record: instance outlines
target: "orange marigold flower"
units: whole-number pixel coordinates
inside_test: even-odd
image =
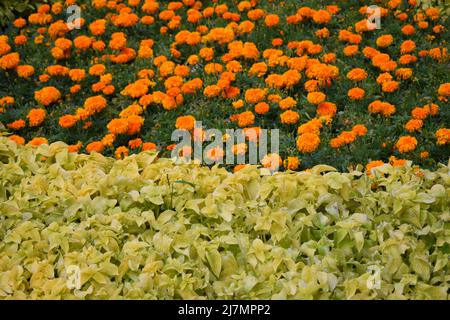
[[[95,64],[89,68],[89,73],[90,75],[94,75],[99,76],[105,73],[106,69],[105,65],[101,64]]]
[[[4,70],[13,69],[17,67],[20,61],[20,57],[19,53],[15,52],[13,52],[0,57],[0,68]]]
[[[266,26],[271,27],[275,26],[279,24],[279,20],[280,20],[278,15],[274,14],[270,14],[265,17],[265,21]]]
[[[133,150],[139,148],[142,144],[142,139],[138,138],[131,140],[128,141],[129,148]]]
[[[239,128],[240,127],[247,127],[254,124],[255,116],[251,111],[246,111],[240,114],[239,114],[237,118]]]
[[[429,114],[433,116],[438,114],[439,112],[439,106],[435,104],[431,103],[426,105],[423,108],[428,111]]]
[[[255,113],[262,115],[267,113],[269,111],[270,107],[268,103],[264,102],[260,102],[255,105]]]
[[[10,135],[12,136],[7,137],[11,140],[20,145],[24,145],[25,143],[25,139],[22,137],[18,135]]]
[[[351,57],[356,55],[358,53],[359,49],[360,48],[356,45],[348,45],[350,46],[346,46],[343,50],[344,55],[347,56]]]
[[[377,78],[377,80],[376,80],[379,85],[381,85],[385,82],[387,81],[391,81],[393,78],[391,74],[386,72],[385,73],[381,73]]]
[[[395,106],[389,103],[377,100],[369,104],[368,109],[371,113],[377,114],[377,113],[381,114],[386,117],[391,115],[396,112],[396,110]]]
[[[312,17],[314,22],[317,24],[326,24],[330,22],[331,20],[331,15],[328,11],[324,10],[319,10],[314,12]]]
[[[445,83],[440,85],[438,89],[438,93],[440,96],[449,97],[450,97],[450,81],[449,83]]]
[[[29,145],[38,146],[44,144],[48,144],[48,140],[46,138],[42,137],[36,137],[34,138],[28,142]]]
[[[362,81],[367,78],[367,73],[364,69],[358,68],[354,68],[347,73],[347,77],[349,80],[359,82],[357,81]]]
[[[305,133],[300,135],[297,139],[296,143],[298,150],[302,153],[311,153],[315,151],[318,147],[320,143],[320,137],[317,135],[313,133]]]
[[[22,28],[26,26],[26,20],[23,18],[19,18],[15,20],[14,19],[13,25],[17,28]]]
[[[291,110],[287,110],[280,115],[281,121],[281,123],[286,124],[294,124],[298,122],[300,116],[299,115],[297,112]]]
[[[396,75],[397,79],[402,80],[406,80],[410,78],[411,78],[412,74],[413,74],[413,70],[410,68],[400,68],[396,70]]]
[[[283,165],[282,159],[278,154],[274,153],[269,153],[264,156],[262,160],[261,158],[261,163],[265,169],[266,168],[272,170],[278,170],[279,167]]]
[[[71,153],[75,153],[79,152],[80,148],[81,148],[82,144],[81,142],[76,143],[78,144],[72,145],[68,145],[68,152]]]
[[[34,73],[35,70],[33,66],[29,65],[19,65],[16,69],[18,76],[23,78],[27,78],[31,77]]]
[[[86,50],[90,48],[92,44],[93,40],[90,37],[82,35],[75,38],[73,43],[74,43],[75,48],[79,49],[80,50]]]
[[[92,115],[101,111],[105,108],[106,108],[107,103],[106,99],[103,96],[100,95],[87,98],[84,103],[84,107],[89,114]]]
[[[278,102],[280,109],[285,110],[292,108],[297,104],[297,101],[295,100],[291,97],[286,97],[288,98],[283,99]]]
[[[405,128],[408,132],[412,132],[417,131],[421,129],[423,125],[423,121],[419,119],[411,119],[406,123]]]
[[[307,98],[308,102],[309,102],[312,104],[318,105],[326,100],[326,96],[324,93],[320,92],[310,92],[309,94],[308,92]]]
[[[37,101],[42,104],[42,105],[47,106],[58,101],[60,99],[61,95],[60,91],[56,88],[52,86],[48,86],[50,87],[45,87],[40,90],[36,91],[34,96],[35,96],[36,101]]]
[[[400,49],[400,53],[402,54],[409,53],[413,52],[416,48],[416,45],[414,41],[410,40],[406,40],[401,44]]]
[[[450,143],[450,129],[445,128],[441,128],[436,131],[435,136],[437,140],[437,145],[444,145]]]
[[[247,89],[245,93],[245,98],[246,102],[254,104],[259,102],[265,99],[267,92],[267,90],[256,88],[258,89]]]
[[[46,115],[46,111],[44,109],[38,108],[34,108],[36,109],[31,109],[28,114],[27,117],[29,121],[29,126],[34,127],[39,126],[44,120]]]
[[[18,119],[20,120],[17,120],[7,124],[7,127],[14,130],[19,130],[25,127],[26,125],[25,121],[22,119]]]
[[[293,171],[297,170],[300,164],[300,161],[298,157],[286,157],[288,158],[284,160],[283,165],[287,170],[293,170]]]
[[[348,97],[352,100],[359,100],[363,99],[365,95],[365,91],[363,89],[356,87],[351,89],[348,92]]]
[[[89,153],[96,152],[100,153],[103,152],[104,148],[104,146],[102,142],[100,141],[96,141],[89,143],[86,147],[86,151]]]
[[[144,123],[144,118],[140,116],[136,115],[132,115],[126,118],[128,123],[127,125],[128,129],[127,134],[129,135],[133,135],[137,133],[141,130],[141,128]]]
[[[185,116],[181,116],[176,119],[176,123],[175,126],[177,129],[181,129],[190,131],[194,129],[195,125],[195,118],[191,115],[187,115]]]
[[[367,128],[363,125],[361,124],[357,124],[359,125],[355,125],[352,129],[352,132],[356,134],[358,136],[364,136],[367,132],[368,131]]]
[[[71,69],[69,72],[69,76],[73,82],[78,82],[82,81],[85,77],[86,72],[85,71],[84,69]]]
[[[383,161],[379,160],[374,160],[376,161],[372,161],[366,165],[366,173],[368,176],[372,176],[372,172],[374,168],[381,166],[385,164]]]
[[[257,77],[261,77],[265,75],[268,69],[268,68],[265,62],[260,62],[252,65],[252,66],[248,72],[249,75],[256,75]]]
[[[199,55],[201,57],[205,60],[207,61],[211,61],[213,59],[214,55],[214,50],[211,48],[205,47],[200,50]]]
[[[385,48],[389,46],[393,43],[394,40],[392,35],[385,35],[378,37],[376,41],[377,46],[381,48]]]
[[[128,130],[128,123],[127,119],[113,119],[108,123],[107,128],[109,132],[115,135],[120,134],[125,134]]]
[[[305,123],[298,127],[297,133],[300,135],[304,134],[305,133],[312,133],[316,135],[318,135],[320,134],[320,130],[322,127],[323,126],[321,120],[317,119],[313,119]]]
[[[417,144],[417,140],[415,137],[409,136],[402,136],[404,137],[400,137],[395,145],[396,149],[401,153],[407,153],[412,151],[416,149]]]
[[[156,144],[155,144],[151,142],[146,142],[142,144],[142,150],[145,151],[156,150]]]
[[[399,86],[399,83],[396,81],[386,81],[382,83],[382,91],[384,92],[391,93],[397,90]]]
[[[63,128],[70,128],[74,126],[78,121],[78,117],[68,114],[61,117],[60,117],[59,121],[59,125]]]
[[[318,116],[327,116],[332,117],[336,114],[337,110],[336,104],[333,104],[335,103],[325,101],[325,102],[320,103],[317,107],[316,111]]]
[[[423,120],[427,118],[429,114],[429,109],[417,107],[415,107],[411,112],[412,117],[415,119]]]
[[[423,159],[428,158],[429,156],[429,152],[425,151],[423,151],[420,153],[420,157]]]

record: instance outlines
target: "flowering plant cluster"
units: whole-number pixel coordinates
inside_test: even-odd
[[[11,134],[9,138],[20,144],[38,145],[59,140],[66,142],[70,152],[99,152],[119,158],[145,150],[158,150],[166,157],[175,146],[170,134],[176,129],[192,131],[197,120],[212,128],[242,128],[256,133],[261,128],[280,128],[280,154],[271,154],[261,161],[263,166],[271,166],[274,160],[288,170],[304,169],[319,164],[329,164],[342,169],[362,163],[369,169],[382,164],[402,165],[408,160],[425,167],[435,167],[438,162],[446,162],[450,155],[450,112],[448,108],[450,89],[448,21],[436,7],[421,10],[416,0],[375,1],[380,10],[381,27],[375,29],[368,22],[370,1],[257,1],[219,1],[93,0],[87,3],[75,0],[61,0],[42,5],[27,18],[18,18],[0,36],[0,120]],[[68,7],[79,4],[81,15],[68,25]],[[246,143],[234,146],[235,153],[247,153]],[[223,150],[215,150],[212,156],[223,155]],[[200,133],[197,139],[206,139]],[[193,151],[183,148],[185,154]],[[259,139],[253,135],[247,139]]]

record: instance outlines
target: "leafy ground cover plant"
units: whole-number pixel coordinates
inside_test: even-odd
[[[255,166],[248,166],[234,174],[216,166],[210,168],[193,164],[174,165],[169,159],[157,159],[155,152],[147,151],[118,160],[95,153],[88,155],[68,152],[67,145],[61,142],[38,146],[20,146],[3,136],[0,143],[0,298],[65,299],[171,299],[175,298],[214,299],[448,299],[450,275],[449,207],[450,183],[449,166],[441,165],[435,172],[408,165],[400,167],[385,164],[365,173],[359,168],[349,173],[338,173],[331,166],[320,165],[303,172],[288,171],[262,177]],[[78,282],[71,278],[73,270],[78,270]]]

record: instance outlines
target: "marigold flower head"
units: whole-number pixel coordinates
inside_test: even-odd
[[[293,124],[297,123],[300,117],[298,113],[294,111],[290,110],[287,110],[280,115],[281,121],[281,123],[286,124]]]
[[[116,137],[115,135],[110,133],[111,134],[107,134],[102,138],[101,143],[106,147],[111,147],[116,139]]]
[[[78,121],[78,119],[76,116],[68,114],[61,117],[60,117],[59,121],[59,125],[63,128],[70,128],[74,126]]]
[[[20,60],[20,56],[19,53],[15,52],[13,52],[0,57],[0,68],[4,70],[12,69],[16,68],[19,64]]]
[[[144,118],[138,115],[132,115],[126,118],[127,124],[127,129],[128,127],[127,134],[129,135],[133,135],[139,132],[140,132],[141,128],[144,123]]]
[[[352,128],[352,132],[356,134],[358,136],[364,136],[367,132],[368,131],[366,127],[365,126],[361,124],[357,124]]]
[[[25,121],[23,119],[19,119],[7,124],[7,127],[14,130],[19,130],[25,127],[26,125]]]
[[[283,166],[288,170],[292,170],[294,171],[298,169],[300,164],[300,161],[298,157],[297,157],[289,156],[291,157],[287,157],[283,162]]]
[[[282,166],[283,162],[281,157],[278,154],[274,153],[268,153],[270,154],[266,154],[261,161],[261,163],[265,169],[266,168],[272,170],[272,171],[277,170],[278,170],[278,168]]]
[[[382,91],[384,92],[391,93],[397,90],[399,86],[399,83],[396,81],[386,81],[382,83]]]
[[[16,143],[20,145],[24,145],[25,143],[25,139],[22,137],[18,135],[14,135],[16,134],[9,136],[8,138]]]
[[[433,103],[429,103],[431,104],[428,104],[423,107],[430,115],[434,116],[438,114],[439,112],[439,106]]]
[[[413,71],[411,68],[398,68],[395,73],[398,80],[406,80],[412,77]]]
[[[365,91],[363,89],[356,87],[351,89],[348,92],[348,97],[352,100],[359,100],[363,99],[365,95]]]
[[[298,150],[302,153],[311,153],[315,151],[318,147],[320,143],[320,137],[317,135],[313,133],[302,133],[297,139],[296,143]]]
[[[142,145],[142,150],[145,151],[156,150],[156,144],[151,142],[144,142]]]
[[[368,109],[371,113],[378,114],[378,113],[386,117],[390,116],[396,112],[396,110],[395,106],[389,103],[377,100],[368,105]]]
[[[437,140],[437,145],[442,145],[449,144],[450,142],[450,129],[445,128],[441,128],[436,131],[435,136]]]
[[[86,151],[89,153],[96,152],[100,153],[103,152],[104,148],[104,146],[102,142],[100,141],[96,141],[89,143],[86,147]]]
[[[292,108],[297,105],[297,101],[295,100],[291,97],[288,97],[283,99],[278,102],[280,109],[285,110]]]
[[[142,144],[142,139],[138,138],[131,140],[128,141],[128,146],[133,150],[139,148]]]
[[[335,104],[331,102],[324,101],[318,105],[316,111],[318,116],[324,117],[325,116],[333,117],[336,114],[337,110],[336,104]]]
[[[309,92],[307,96],[307,100],[312,104],[317,105],[325,101],[326,100],[326,96],[324,93],[320,92]]]
[[[441,96],[446,97],[450,97],[450,81],[449,83],[445,83],[440,85],[438,89],[438,94]]]
[[[195,122],[196,121],[194,117],[190,115],[185,115],[187,116],[181,116],[177,118],[176,123],[175,125],[177,129],[182,129],[190,131],[194,130]]]
[[[409,136],[402,136],[404,137],[400,137],[395,145],[396,149],[401,153],[407,153],[412,151],[416,149],[417,145],[417,140],[415,137]]]
[[[207,150],[206,153],[206,157],[215,162],[219,162],[222,161],[223,157],[224,157],[225,153],[222,147],[218,146]]]
[[[385,164],[383,161],[379,160],[375,160],[370,162],[366,165],[366,173],[368,176],[372,176],[373,169],[377,167],[381,166]]]
[[[360,82],[358,81],[362,81],[367,78],[367,73],[364,69],[358,68],[354,68],[347,73],[347,78],[350,80]]]
[[[28,144],[34,146],[38,146],[44,144],[48,144],[48,140],[46,138],[42,137],[34,137],[33,139],[28,142]]]
[[[44,109],[40,108],[33,108],[35,109],[31,109],[28,114],[27,117],[29,121],[29,126],[31,127],[35,127],[41,125],[44,120],[46,115],[46,111]]]
[[[381,48],[385,48],[389,46],[393,43],[394,40],[392,35],[385,35],[378,37],[376,41],[377,46]]]
[[[84,103],[84,107],[89,114],[92,115],[101,111],[105,108],[106,108],[107,103],[106,99],[102,96],[101,95],[97,95],[97,96],[90,97],[86,99]]]
[[[119,118],[120,119],[114,119],[109,122],[107,126],[108,131],[114,135],[123,134],[127,133],[128,129],[128,123],[127,119],[123,119]]]
[[[314,22],[317,24],[326,24],[330,22],[331,20],[331,14],[326,10],[318,10],[314,12],[312,17]]]
[[[253,125],[255,119],[255,115],[250,111],[246,111],[244,112],[239,114],[237,118],[238,126],[241,127],[247,127]]]
[[[423,120],[427,118],[429,114],[429,109],[417,107],[415,107],[411,112],[413,119],[416,119]]]
[[[260,102],[255,105],[255,113],[262,115],[267,113],[269,111],[270,107],[268,103],[264,102]]]
[[[18,76],[23,78],[27,78],[31,77],[34,73],[35,70],[33,66],[29,65],[18,65],[16,69]]]
[[[247,89],[245,93],[245,100],[246,102],[254,104],[260,102],[265,99],[267,92],[267,90],[261,89],[255,88],[257,89]]]

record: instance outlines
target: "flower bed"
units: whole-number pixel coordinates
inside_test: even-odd
[[[7,138],[0,138],[0,282],[0,298],[65,299],[82,298],[87,299],[128,298],[164,299],[181,298],[264,299],[449,299],[449,220],[450,178],[448,165],[433,172],[408,166],[394,167],[388,164],[374,169],[368,175],[357,170],[347,173],[338,173],[328,166],[316,166],[308,172],[285,172],[263,177],[253,165],[233,174],[223,168],[188,165],[175,165],[168,159],[156,159],[155,154],[149,151],[117,160],[96,153],[89,155],[68,153],[66,145],[60,142],[41,146],[18,146]],[[71,281],[72,270],[79,270],[79,283]]]
[[[407,159],[426,168],[435,168],[439,162],[446,163],[450,155],[450,114],[447,103],[450,94],[448,21],[436,6],[420,11],[416,1],[378,1],[381,27],[371,30],[366,18],[375,14],[359,1],[302,1],[301,7],[297,1],[199,1],[187,0],[176,2],[94,0],[80,6],[80,19],[65,23],[76,10],[67,12],[67,7],[77,4],[75,0],[42,5],[29,19],[18,18],[0,37],[0,120],[13,135],[9,137],[18,143],[38,144],[62,140],[69,144],[70,151],[89,152],[96,151],[119,158],[145,150],[158,149],[167,157],[174,145],[170,135],[174,129],[192,130],[194,121],[201,121],[206,128],[277,128],[281,130],[279,155],[284,168],[300,170],[319,164],[331,164],[344,171],[348,166],[388,163],[401,166]],[[246,146],[236,147],[246,153]]]

